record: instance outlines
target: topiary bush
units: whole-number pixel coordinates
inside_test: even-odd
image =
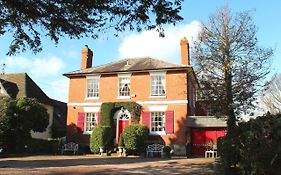
[[[145,126],[138,124],[133,124],[135,125],[130,125],[126,127],[125,128],[123,134],[124,141],[126,150],[133,153],[141,153],[145,151],[146,145],[146,141],[148,137],[148,128]]]
[[[102,147],[106,149],[110,148],[112,144],[111,145],[112,136],[111,131],[112,131],[111,127],[101,126],[103,127],[97,128],[97,127],[93,129],[90,139],[90,148],[91,152],[95,153],[99,153],[100,149],[100,147]]]
[[[267,115],[259,117],[255,119],[251,119],[250,121],[241,123],[238,126],[235,132],[219,140],[218,145],[218,150],[222,161],[227,170],[227,174],[258,175],[267,175],[265,174],[275,175],[280,174],[281,170],[281,114],[277,115],[273,115],[267,114]]]

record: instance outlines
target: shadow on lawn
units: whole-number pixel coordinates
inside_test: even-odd
[[[49,160],[40,160],[36,159],[36,160],[21,159],[17,160],[13,159],[3,160],[0,161],[0,168],[27,168],[25,169],[32,168],[37,168],[56,167],[60,167],[79,166],[83,166],[104,165],[113,165],[124,164],[141,163],[150,162],[161,161],[165,161],[165,159],[157,158],[145,158],[133,157],[121,158],[115,157],[109,158],[111,157],[103,158],[98,157],[92,158],[78,158],[74,156],[72,160],[71,156],[64,158],[66,159],[62,158]]]
[[[73,159],[70,157],[60,157],[59,159],[45,160],[27,160],[23,159],[15,160],[0,160],[0,171],[4,173],[24,174],[28,172],[28,174],[66,174],[70,175],[75,174],[82,174],[86,175],[95,174],[103,175],[136,174],[179,174],[202,175],[209,175],[213,174],[214,170],[213,161],[206,161],[198,159],[185,159],[181,158],[177,159],[143,158],[135,157],[119,158],[115,157],[109,158],[101,158],[97,157],[93,158],[82,158],[73,157]],[[98,166],[100,165],[107,165],[105,166]]]
[[[177,174],[198,175],[211,175],[213,172],[213,166],[210,164],[204,165],[206,164],[190,164],[186,165],[172,164],[168,165],[164,164],[166,165],[161,165],[157,166],[149,165],[139,167],[129,168],[116,168],[108,169],[108,168],[100,170],[92,170],[88,169],[84,171],[80,169],[75,171],[71,170],[67,172],[48,172],[51,174],[75,174],[77,173],[85,175],[95,174],[102,175],[115,175],[119,174],[123,175],[132,174],[164,174],[168,175]]]

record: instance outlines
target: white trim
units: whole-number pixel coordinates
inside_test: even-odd
[[[85,131],[84,130],[83,135],[91,135],[92,133],[92,131]]]
[[[165,94],[164,96],[149,96],[149,98],[167,98]]]
[[[95,74],[97,75],[90,75],[86,76],[86,79],[99,79],[101,75],[99,74]]]
[[[132,97],[130,96],[118,96],[117,99],[122,99],[120,100],[125,99],[130,99]]]
[[[87,76],[86,79],[86,87],[85,100],[92,99],[96,100],[99,99],[100,93],[100,75],[90,75],[92,76]],[[94,90],[94,80],[97,80],[98,82],[98,97],[88,97],[88,80],[93,80],[93,92]]]
[[[188,100],[168,100],[164,101],[135,101],[141,105],[160,105],[177,104],[188,104]],[[77,103],[73,102],[75,103],[68,103],[67,106],[101,106],[102,102],[87,102],[89,103],[81,102],[75,102]]]
[[[150,109],[148,110],[152,112],[156,111],[163,112],[167,111],[168,106],[167,105],[163,105],[161,106],[151,106],[147,107]]]
[[[131,77],[131,73],[118,73],[118,78],[130,78]]]
[[[68,103],[67,106],[101,106],[102,103],[100,102],[96,103],[92,103],[90,102],[86,103],[80,102],[81,103],[78,102],[76,103]]]
[[[161,75],[165,76],[166,75],[166,71],[151,71],[149,72],[150,76],[153,75]]]
[[[167,135],[165,131],[161,131],[160,133],[160,131],[156,132],[151,131],[151,128],[149,134],[150,135]]]
[[[100,98],[98,97],[86,97],[85,100],[98,100]]]
[[[153,97],[166,97],[167,92],[166,91],[166,85],[167,87],[166,82],[166,72],[160,71],[162,72],[149,72],[150,74],[150,98]],[[159,76],[163,77],[163,79],[161,79],[161,83],[163,80],[164,92],[166,93],[159,95],[153,95],[152,92],[152,77],[155,76]]]
[[[164,101],[138,101],[136,102],[142,105],[154,105],[169,104],[188,104],[188,100],[168,100]]]
[[[91,112],[96,113],[100,111],[100,107],[84,107],[84,112]]]
[[[129,79],[129,89],[131,94],[131,74],[129,73],[125,73],[127,74],[118,74],[118,84],[117,95],[118,93],[117,99],[130,99],[130,96],[120,96],[120,80],[121,78],[125,78]]]

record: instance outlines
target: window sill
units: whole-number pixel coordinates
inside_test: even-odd
[[[85,100],[99,100],[99,97],[86,97]]]
[[[151,96],[153,95],[149,96],[149,98],[168,98],[165,96]]]
[[[118,96],[117,99],[130,99],[130,96]]]
[[[166,132],[162,131],[164,132],[151,132],[150,130],[149,135],[155,136],[160,135],[166,135]]]
[[[92,133],[92,131],[85,131],[84,130],[83,135],[91,135]]]

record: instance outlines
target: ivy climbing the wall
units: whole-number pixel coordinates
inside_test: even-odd
[[[134,124],[138,124],[140,120],[141,109],[141,105],[135,102],[111,102],[107,103],[102,103],[101,108],[101,126],[108,126],[112,127],[113,125],[113,117],[116,111],[120,110],[122,107],[130,112],[131,116],[131,123]]]

